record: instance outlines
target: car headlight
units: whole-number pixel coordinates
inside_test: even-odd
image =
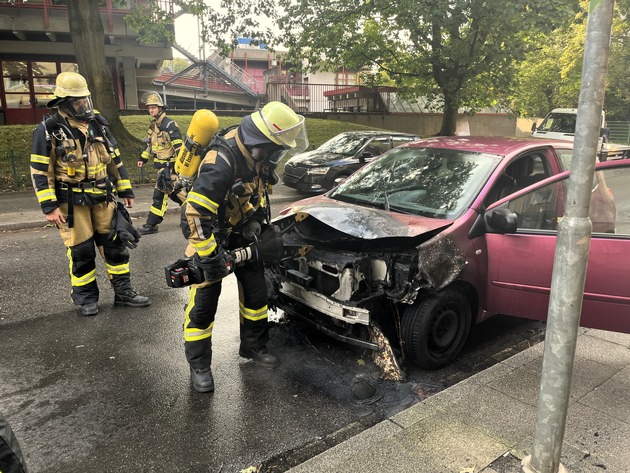
[[[307,174],[312,175],[323,175],[327,173],[329,168],[327,167],[316,167],[308,169]]]

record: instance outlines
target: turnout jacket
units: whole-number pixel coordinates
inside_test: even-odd
[[[148,131],[147,147],[142,153],[140,160],[146,163],[149,159],[153,158],[154,162],[154,168],[159,169],[166,167],[170,163],[174,163],[177,157],[179,150],[183,143],[181,133],[175,121],[168,117],[163,112],[157,119],[152,122]]]
[[[121,197],[135,198],[127,172],[123,165],[116,141],[108,128],[108,123],[104,117],[95,111],[95,118],[87,122],[78,121],[58,110],[52,117],[45,117],[33,132],[32,151],[30,160],[31,176],[38,200],[44,213],[48,213],[59,207],[59,202],[67,202],[71,195],[74,203],[81,205],[93,205],[104,201],[115,192]],[[67,136],[68,130],[72,136]]]
[[[267,218],[267,199],[266,184],[259,176],[260,164],[255,161],[238,136],[238,127],[228,132],[225,137],[232,152],[228,153],[223,149],[211,146],[206,152],[201,163],[197,177],[189,194],[188,192],[185,215],[187,220],[183,224],[184,235],[189,239],[189,245],[185,255],[192,256],[196,251],[200,257],[211,256],[219,243],[225,246],[228,235],[232,232],[238,232],[247,220],[255,219],[261,222]]]

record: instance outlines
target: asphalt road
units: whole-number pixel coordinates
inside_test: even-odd
[[[351,384],[357,375],[379,375],[366,352],[338,344],[324,336],[303,330],[277,313],[271,332],[271,344],[284,363],[275,371],[264,370],[238,357],[238,304],[235,278],[226,278],[213,335],[213,369],[217,391],[208,395],[197,394],[190,386],[181,333],[187,290],[166,288],[163,278],[163,267],[181,256],[184,246],[176,214],[169,214],[157,234],[143,237],[140,247],[132,251],[132,279],[136,290],[151,297],[150,309],[112,308],[113,292],[107,284],[102,264],[97,268],[101,291],[101,311],[97,317],[82,317],[70,302],[66,253],[56,230],[45,228],[0,234],[0,348],[0,409],[12,424],[24,451],[30,472],[65,473],[103,471],[156,472],[238,472],[252,465],[262,471],[280,472],[428,396],[487,367],[542,339],[543,326],[536,322],[500,317],[476,327],[459,359],[452,366],[432,373],[410,367],[405,383],[380,382],[376,401],[364,404],[351,396]]]

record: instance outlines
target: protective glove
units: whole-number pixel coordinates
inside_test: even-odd
[[[194,255],[192,259],[192,263],[203,271],[205,280],[208,281],[215,281],[224,278],[232,272],[234,267],[234,261],[231,255],[224,251],[222,248],[218,247],[215,255],[207,257],[201,257],[197,254]]]
[[[261,224],[258,220],[250,219],[244,225],[242,229],[242,237],[249,241],[253,241],[259,237],[261,233]]]
[[[168,166],[159,171],[158,176],[157,174],[156,188],[162,192],[168,194],[172,193],[174,190],[174,184],[171,178],[170,170]]]
[[[131,219],[128,212],[122,203],[118,202],[112,219],[111,228],[109,235],[109,240],[114,240],[118,237],[128,248],[132,249],[137,247],[141,236],[131,222]]]

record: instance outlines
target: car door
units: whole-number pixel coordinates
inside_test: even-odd
[[[485,236],[487,248],[488,268],[487,280],[488,312],[544,320],[547,315],[557,235],[557,224],[564,214],[569,173],[563,173],[526,189],[491,206],[485,216],[487,232]],[[630,333],[630,285],[627,280],[630,264],[630,160],[611,166],[597,165],[594,182],[592,186],[590,216],[593,227],[585,284],[581,321],[582,326]],[[516,219],[516,230],[505,233],[488,223],[493,220],[493,214]]]

